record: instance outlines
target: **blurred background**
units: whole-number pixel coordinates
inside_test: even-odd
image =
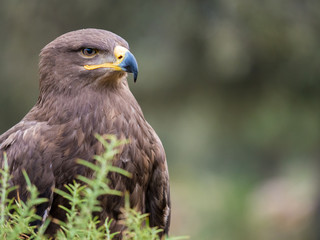
[[[48,43],[65,32],[89,27],[106,29],[114,32],[126,39],[139,63],[139,78],[136,84],[129,78],[130,87],[141,106],[146,118],[158,133],[166,149],[171,179],[172,215],[171,235],[189,235],[191,239],[246,240],[298,240],[319,239],[320,205],[319,171],[320,141],[320,1],[279,0],[241,0],[153,1],[111,1],[104,0],[80,1],[2,0],[0,10],[1,49],[0,64],[0,134],[19,121],[36,102],[38,95],[38,56],[41,49]]]

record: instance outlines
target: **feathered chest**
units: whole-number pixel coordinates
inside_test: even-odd
[[[126,139],[130,142],[121,147],[120,152],[114,160],[114,165],[125,169],[131,172],[145,176],[141,181],[147,181],[156,159],[164,161],[165,157],[161,142],[154,131],[144,118],[143,114],[138,104],[129,90],[125,88],[121,91],[110,91],[103,94],[84,93],[63,101],[50,101],[50,104],[40,104],[25,118],[45,122],[50,126],[56,137],[48,139],[49,142],[54,141],[57,153],[52,159],[53,166],[55,170],[56,175],[60,175],[72,177],[74,173],[81,174],[86,171],[81,168],[76,171],[74,161],[79,158],[91,161],[94,155],[98,155],[102,154],[104,150],[102,146],[96,138],[96,134],[102,135],[107,134],[112,134],[121,139]],[[86,98],[81,96],[86,95]]]
[[[120,139],[125,139],[129,142],[119,148],[119,154],[114,157],[113,164],[134,174],[132,181],[135,182],[141,186],[146,186],[150,178],[155,160],[162,146],[157,137],[154,131],[144,118],[140,109],[137,109],[133,106],[129,105],[125,107],[110,107],[99,109],[97,109],[89,114],[81,116],[79,121],[81,132],[84,134],[80,134],[83,144],[78,144],[79,148],[82,145],[92,146],[91,149],[92,150],[90,158],[94,155],[100,155],[104,150],[99,142],[95,139],[95,134],[103,135],[106,134],[111,134],[116,136]],[[134,188],[134,185],[127,184]],[[85,150],[86,153],[91,151]],[[120,187],[115,185],[114,187]]]

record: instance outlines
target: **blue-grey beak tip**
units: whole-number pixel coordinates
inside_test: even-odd
[[[138,71],[134,71],[136,72],[133,72],[134,78],[134,82],[136,82],[138,74]]]
[[[131,52],[129,52],[129,51],[125,53],[125,56],[123,60],[119,65],[120,68],[121,66],[121,69],[127,72],[133,73],[134,77],[134,82],[136,82],[138,74],[138,65],[136,60],[134,56]]]

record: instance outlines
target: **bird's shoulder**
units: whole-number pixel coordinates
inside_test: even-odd
[[[1,150],[5,150],[7,149],[17,141],[23,141],[28,142],[35,139],[43,137],[42,133],[47,131],[50,127],[44,122],[32,121],[27,121],[23,120],[17,124],[1,135],[0,136],[0,148]]]
[[[45,122],[31,121],[23,120],[17,124],[7,131],[0,136],[0,161],[3,157],[3,154],[5,151],[8,157],[9,165],[19,165],[25,163],[24,159],[41,159],[40,155],[47,149],[53,146],[49,141],[50,136],[54,139],[54,135],[52,130],[55,126],[50,126]]]
[[[47,217],[47,213],[50,209],[53,196],[52,189],[54,186],[54,176],[51,167],[51,163],[47,161],[47,163],[43,157],[44,150],[49,146],[46,141],[46,136],[52,127],[45,122],[33,121],[23,119],[17,124],[0,136],[0,166],[3,166],[4,152],[6,152],[11,178],[9,182],[12,185],[20,186],[17,191],[13,191],[9,194],[9,198],[20,196],[18,197],[25,202],[29,195],[24,175],[22,174],[22,170],[25,170],[31,182],[36,185],[41,197],[49,198],[49,202],[40,204],[37,210],[37,215],[42,216],[42,220],[37,220],[34,222],[43,222]]]

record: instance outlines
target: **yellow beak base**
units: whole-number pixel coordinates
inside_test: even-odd
[[[83,67],[87,70],[92,70],[100,68],[111,68],[118,71],[120,71],[123,69],[118,65],[124,60],[126,52],[130,51],[129,50],[121,46],[116,46],[114,50],[114,56],[116,57],[116,61],[113,63],[106,63],[95,65],[86,65]]]

